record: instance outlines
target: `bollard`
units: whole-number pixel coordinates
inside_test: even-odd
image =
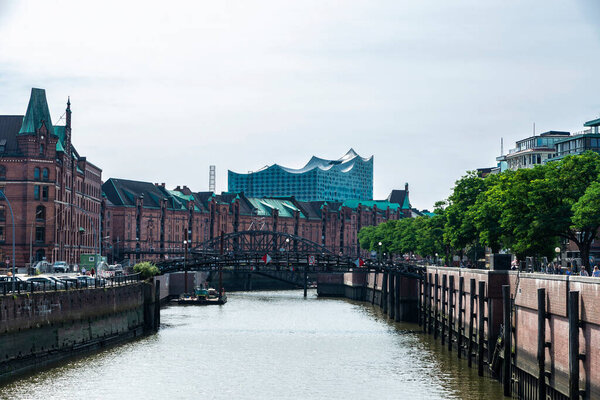
[[[445,340],[446,332],[445,334],[446,326],[446,321],[444,321],[444,317],[448,315],[446,310],[447,300],[447,275],[442,275],[442,285],[441,298],[442,296],[441,305],[440,319],[441,329],[441,344],[443,345],[445,344]]]
[[[463,337],[463,320],[464,306],[463,302],[464,292],[464,277],[460,276],[459,279],[458,302],[458,316],[457,339],[457,356],[459,359],[462,357],[463,347],[462,341]]]
[[[502,379],[504,396],[511,396],[511,372],[512,334],[511,305],[510,289],[510,285],[502,285],[503,303],[503,323],[504,327],[503,336],[504,343],[503,354],[504,358],[503,363]]]
[[[545,349],[546,345],[545,340],[545,330],[546,326],[545,322],[546,316],[546,299],[545,288],[540,288],[537,290],[538,302],[538,344],[537,348],[538,370],[538,399],[546,399],[545,367]]]
[[[455,277],[452,275],[449,276],[448,300],[448,350],[452,352],[452,339],[454,320],[454,286],[455,282],[454,281]]]
[[[478,376],[483,376],[484,354],[484,332],[485,310],[485,281],[479,281],[478,302],[477,316],[478,324],[478,343],[477,341],[478,349],[477,353],[478,355]]]

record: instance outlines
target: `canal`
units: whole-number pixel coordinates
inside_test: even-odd
[[[305,301],[300,291],[230,293],[226,306],[168,306],[161,311],[161,329],[157,334],[86,357],[67,362],[55,368],[24,377],[0,387],[0,398],[21,399],[331,399],[504,399],[500,384],[488,378],[478,378],[476,369],[469,369],[464,360],[459,360],[428,335],[421,334],[416,325],[391,323],[370,305],[337,299],[318,299],[313,291]]]

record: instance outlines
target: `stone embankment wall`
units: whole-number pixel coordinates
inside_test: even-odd
[[[160,322],[158,298],[158,289],[155,285],[141,282],[120,286],[92,289],[71,289],[67,291],[52,291],[0,296],[0,382],[13,376],[34,370],[66,358],[91,351],[157,330]]]
[[[378,306],[392,319],[399,321],[417,321],[424,333],[432,334],[459,357],[467,359],[469,366],[477,368],[479,375],[490,374],[503,382],[505,394],[522,399],[566,399],[570,398],[593,399],[600,398],[600,351],[596,350],[600,342],[600,279],[596,278],[519,273],[514,271],[495,271],[432,267],[428,267],[424,280],[419,281],[390,273],[366,274],[361,272],[335,275],[325,274],[318,279],[318,295],[331,295],[369,302]],[[509,317],[510,329],[502,330],[505,315]]]

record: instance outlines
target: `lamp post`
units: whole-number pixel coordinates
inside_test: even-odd
[[[15,260],[15,229],[14,216],[12,208],[10,202],[6,196],[3,190],[0,190],[0,198],[4,198],[8,205],[11,214],[12,226],[12,292],[16,291],[15,290],[16,281]]]
[[[379,248],[378,249],[378,255],[379,261],[381,264],[382,260],[381,253],[382,243],[380,240],[378,243]]]
[[[557,253],[556,259],[557,257],[557,261],[559,264],[559,268],[562,268],[562,263],[560,255],[561,251],[561,248],[557,246],[555,249],[556,255]]]
[[[184,293],[188,293],[188,288],[187,263],[186,265],[187,257],[188,243],[187,236],[187,232],[186,234],[186,238],[183,242],[184,246]]]

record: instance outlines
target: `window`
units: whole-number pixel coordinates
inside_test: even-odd
[[[0,226],[0,241],[3,242],[5,241],[5,233],[4,226]]]
[[[36,242],[45,242],[45,227],[36,227],[35,232],[35,238]]]
[[[43,206],[38,206],[36,209],[36,220],[41,221],[45,221],[45,207]]]
[[[40,144],[39,154],[42,155],[44,155],[45,151],[45,149],[44,144]]]
[[[40,169],[37,167],[35,167],[34,170],[34,180],[40,180]]]
[[[42,180],[44,181],[48,181],[49,179],[49,170],[46,168],[44,168],[42,174]]]
[[[2,207],[4,206],[0,207],[0,221],[5,221],[6,219],[6,211],[4,207]]]
[[[49,188],[48,186],[44,186],[43,188],[42,186],[42,200],[44,201],[48,201],[48,196]]]
[[[0,165],[0,180],[5,180],[6,178],[6,168],[2,165]]]
[[[38,185],[34,186],[34,198],[35,200],[39,200],[40,198],[40,186],[36,186]]]

